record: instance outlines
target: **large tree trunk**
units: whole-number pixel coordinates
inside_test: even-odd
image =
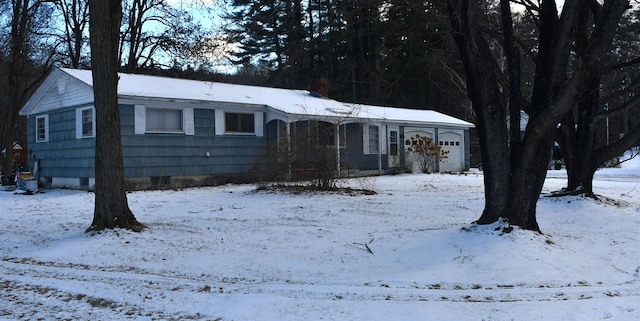
[[[509,178],[511,170],[511,161],[508,146],[508,138],[509,134],[505,126],[506,116],[505,104],[496,81],[498,77],[492,63],[492,54],[486,41],[480,33],[480,28],[470,27],[476,23],[471,15],[468,1],[450,1],[449,8],[454,39],[457,43],[467,76],[467,90],[477,119],[476,126],[478,130],[479,139],[483,162],[483,167],[485,190],[485,208],[477,223],[482,224],[487,224],[495,222],[504,216],[507,208],[508,199],[511,188]],[[472,44],[477,41],[478,45]]]
[[[95,205],[93,222],[88,230],[94,231],[118,227],[139,231],[145,226],[136,220],[128,205],[125,187],[124,170],[121,139],[121,127],[117,96],[118,72],[119,65],[117,52],[118,48],[119,32],[122,10],[120,0],[91,0],[89,4],[90,8],[91,59],[93,68],[93,77],[94,99],[96,111],[95,196]]]
[[[536,209],[537,204],[546,176],[548,163],[551,155],[552,137],[550,133],[537,138],[532,142],[525,140],[521,152],[517,157],[518,159],[512,169],[511,176],[511,188],[508,192],[508,205],[503,217],[507,218],[510,224],[516,225],[528,229],[538,231],[540,230],[537,222]]]
[[[559,133],[565,136],[560,139],[560,143],[569,145],[563,148],[569,161],[566,167],[568,177],[566,191],[571,193],[577,191],[584,190],[585,186],[585,175],[593,167],[592,160],[596,145],[596,131],[597,127],[594,120],[598,107],[598,89],[600,78],[591,82],[590,88],[583,96],[579,104],[577,111],[577,116],[578,120],[577,125],[569,123],[562,123]],[[586,176],[593,176],[587,174]]]

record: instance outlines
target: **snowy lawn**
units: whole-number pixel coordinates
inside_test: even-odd
[[[419,320],[640,320],[640,160],[618,169],[603,169],[596,174],[595,192],[607,198],[606,203],[580,197],[540,198],[537,216],[544,235],[517,229],[505,234],[498,224],[478,227],[470,223],[479,217],[484,205],[482,173],[477,171],[459,175],[437,175],[412,174],[351,180],[346,182],[350,187],[374,189],[377,195],[305,194],[257,191],[255,185],[232,185],[171,191],[150,191],[129,193],[129,204],[138,219],[150,227],[141,233],[117,230],[90,236],[84,233],[92,220],[93,194],[81,191],[50,190],[30,196],[0,191],[0,320]],[[564,171],[550,171],[544,190],[545,194],[565,185]]]

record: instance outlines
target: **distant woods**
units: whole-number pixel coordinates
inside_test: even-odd
[[[260,0],[256,1],[230,0],[225,17],[229,22],[224,31],[239,45],[241,50],[233,54],[232,59],[241,75],[261,76],[268,85],[289,88],[307,88],[314,76],[321,75],[329,79],[329,95],[333,98],[352,102],[437,110],[466,119],[470,117],[464,103],[464,85],[459,75],[460,69],[455,46],[449,34],[448,21],[446,15],[429,2],[413,0],[390,1],[385,0],[352,1],[306,0],[282,1]]]

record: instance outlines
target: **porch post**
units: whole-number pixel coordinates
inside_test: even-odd
[[[286,125],[287,148],[287,173],[288,181],[292,181],[292,165],[291,144],[291,125],[289,120],[287,120]]]
[[[336,168],[337,178],[341,178],[340,159],[340,123],[336,124],[336,131],[335,129],[336,134],[335,137],[336,137],[335,141],[336,149]]]
[[[378,140],[378,174],[381,175],[382,175],[382,147],[383,149],[382,142],[383,144],[382,135],[383,135],[382,130],[383,126],[381,125],[378,127],[380,128],[378,132],[379,135]]]

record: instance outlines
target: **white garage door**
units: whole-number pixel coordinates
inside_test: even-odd
[[[463,139],[462,133],[454,132],[439,132],[439,143],[443,150],[448,151],[447,158],[440,161],[439,168],[440,166],[440,172],[455,171],[462,171],[464,167]]]

